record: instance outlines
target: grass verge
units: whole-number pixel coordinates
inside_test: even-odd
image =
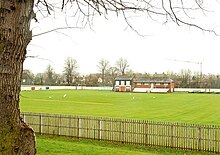
[[[101,141],[88,140],[82,139],[78,139],[66,137],[58,137],[42,135],[37,135],[37,154],[40,155],[214,155],[214,153],[201,152],[191,151],[186,150],[186,151],[164,148],[157,147],[141,146],[137,145],[121,144],[114,143]]]

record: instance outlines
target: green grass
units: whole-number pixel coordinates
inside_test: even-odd
[[[25,91],[21,92],[21,112],[27,112],[48,113],[59,114],[82,115],[108,117],[125,118],[160,121],[173,122],[198,123],[205,124],[216,124],[220,125],[220,117],[219,113],[220,109],[220,94],[192,94],[184,93],[162,94],[129,93],[120,93],[108,91],[68,90],[58,90],[54,91],[48,90],[50,91]],[[105,142],[73,139],[65,137],[55,137],[41,136],[37,135],[37,147],[38,155],[104,155],[102,154],[109,155],[113,154],[116,155],[167,155],[191,155],[198,154],[196,155],[209,154],[205,153],[188,151],[178,151],[174,149],[158,148],[153,147],[116,144]],[[68,95],[64,98],[64,94]]]
[[[37,154],[40,155],[212,155],[211,153],[207,153],[190,151],[183,151],[179,150],[162,148],[156,147],[141,146],[137,145],[120,144],[116,144],[108,142],[104,142],[88,140],[80,140],[71,138],[63,137],[59,137],[43,136],[37,135]]]
[[[211,124],[220,125],[220,117],[219,113],[220,109],[220,94],[199,94],[179,93],[163,94],[129,93],[125,93],[106,91],[82,90],[51,90],[47,91],[25,91],[21,92],[21,112],[27,112],[48,113],[59,114],[82,115],[105,117],[124,118],[147,120],[161,121],[172,122],[195,123],[200,124]],[[65,93],[67,97],[63,97]]]

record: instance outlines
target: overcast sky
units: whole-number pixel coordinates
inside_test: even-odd
[[[92,29],[88,27],[81,29],[76,29],[60,30],[59,33],[55,32],[32,38],[33,39],[28,47],[28,56],[37,56],[44,59],[30,58],[25,59],[24,69],[30,69],[34,73],[44,72],[48,64],[51,64],[56,73],[62,73],[63,69],[64,61],[67,57],[71,57],[77,60],[79,67],[78,72],[85,74],[99,72],[97,67],[99,59],[103,58],[111,62],[111,66],[115,66],[115,62],[121,57],[127,59],[130,66],[129,68],[136,72],[159,73],[170,71],[178,72],[182,69],[190,69],[193,71],[200,71],[200,65],[196,63],[190,63],[173,60],[182,60],[194,62],[202,62],[202,71],[206,74],[210,73],[215,74],[219,74],[220,72],[219,65],[220,67],[220,37],[216,36],[211,33],[206,33],[198,29],[186,26],[180,26],[170,23],[163,25],[160,23],[149,20],[142,20],[142,17],[137,17],[136,19],[132,20],[134,28],[141,34],[146,36],[142,37],[132,30],[128,28],[124,20],[120,17],[113,16],[107,20],[102,17],[95,17],[93,21]],[[56,17],[51,17],[42,19],[37,23],[33,22],[32,26],[33,34],[36,34],[58,27],[66,26],[65,18],[62,18],[57,15]],[[216,12],[211,12],[207,15],[203,17],[199,16],[199,24],[206,28],[214,28],[220,35],[220,11]],[[72,22],[69,18],[68,22]]]

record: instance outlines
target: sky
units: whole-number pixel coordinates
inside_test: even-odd
[[[157,21],[147,20],[140,16],[132,18],[131,22],[133,26],[142,36],[138,35],[134,30],[130,29],[121,16],[110,15],[108,20],[103,17],[98,16],[93,19],[92,27],[66,29],[34,37],[29,45],[28,44],[27,56],[36,56],[39,58],[26,58],[24,65],[24,69],[30,69],[34,74],[44,72],[50,63],[56,73],[62,73],[65,59],[70,56],[77,61],[79,66],[78,72],[82,74],[98,73],[98,63],[102,58],[108,60],[111,66],[115,66],[116,61],[121,57],[128,60],[130,67],[128,68],[135,72],[146,73],[161,73],[171,71],[178,73],[182,69],[189,69],[193,72],[200,72],[201,70],[200,65],[196,62],[202,62],[202,72],[205,74],[220,74],[219,66],[220,66],[219,56],[220,46],[220,37],[214,35],[214,34],[202,31],[196,28],[185,26],[177,26],[176,24],[170,23],[164,25]],[[65,27],[76,21],[64,18],[57,13],[56,16],[52,16],[40,19],[39,22],[33,22],[31,28],[34,35],[40,33],[59,27]],[[205,16],[198,16],[198,24],[206,28],[214,28],[220,35],[220,12],[218,8],[215,12],[211,12]]]

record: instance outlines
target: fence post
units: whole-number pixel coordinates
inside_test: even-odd
[[[145,132],[146,130],[145,136],[146,134],[145,143],[147,146],[148,144],[148,122],[146,123],[145,121],[146,128]]]
[[[58,115],[58,135],[61,135],[61,115]]]
[[[198,127],[198,149],[200,152],[201,148],[201,142],[202,136],[201,131],[201,127]]]
[[[39,134],[43,135],[42,134],[43,132],[42,129],[42,114],[40,114],[39,117]]]
[[[71,136],[71,132],[72,126],[71,122],[72,118],[70,114],[69,119],[69,136]]]
[[[122,136],[121,134],[122,138],[121,136],[122,140],[121,138],[122,143],[124,143],[124,137],[125,139],[124,134],[124,120],[122,120],[121,123],[121,132]]]
[[[77,124],[77,138],[80,138],[81,136],[81,121],[80,117],[76,118],[78,119]]]
[[[175,125],[171,124],[171,133],[170,131],[171,137],[171,148],[174,147],[174,129],[173,131],[174,126]]]
[[[98,136],[98,140],[101,140],[102,138],[102,118],[99,119],[99,123]]]

